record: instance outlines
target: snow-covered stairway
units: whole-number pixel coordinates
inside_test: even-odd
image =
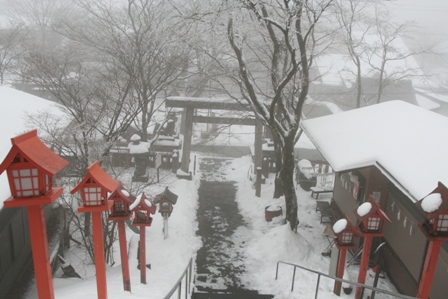
[[[274,297],[273,295],[264,295],[260,294],[256,291],[248,290],[240,290],[236,291],[222,290],[210,290],[207,292],[203,292],[193,293],[191,299],[270,299]]]
[[[191,299],[223,298],[244,299],[267,299],[274,297],[271,295],[261,295],[255,290],[247,290],[240,277],[245,273],[245,255],[246,237],[240,233],[245,231],[246,225],[235,200],[236,190],[235,182],[226,177],[226,169],[231,163],[231,158],[214,158],[202,158],[200,163],[201,183],[199,190],[199,204],[197,215],[199,227],[197,233],[202,238],[203,247],[197,251],[196,264],[195,289]]]

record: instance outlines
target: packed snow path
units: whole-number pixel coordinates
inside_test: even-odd
[[[200,164],[201,184],[198,191],[199,199],[199,205],[197,213],[199,228],[197,234],[202,237],[203,245],[197,253],[196,263],[197,267],[196,283],[196,291],[191,298],[198,299],[224,298],[241,299],[266,299],[274,297],[270,295],[261,295],[255,290],[246,290],[240,279],[245,270],[244,263],[245,258],[243,251],[247,243],[248,234],[241,233],[246,229],[246,225],[239,211],[235,198],[237,189],[234,182],[226,180],[225,167],[231,164],[231,160],[224,158],[203,158]]]
[[[236,189],[235,182],[226,181],[224,173],[221,168],[230,160],[225,159],[209,158],[203,158],[200,165],[201,177],[201,184],[198,191],[199,197],[199,205],[197,213],[199,228],[197,234],[202,237],[203,247],[197,252],[197,274],[196,285],[199,290],[210,289],[239,289],[243,288],[238,277],[244,270],[243,258],[241,249],[244,245],[245,241],[234,236],[234,234],[238,227],[245,225],[242,217],[239,212],[237,204],[235,200]]]

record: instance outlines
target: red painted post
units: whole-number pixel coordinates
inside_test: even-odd
[[[93,235],[94,241],[94,254],[96,274],[97,289],[98,295],[98,299],[107,299],[107,294],[106,271],[105,263],[104,246],[103,237],[102,220],[101,211],[95,211],[91,212],[92,216]]]
[[[423,270],[419,285],[417,298],[423,299],[427,299],[429,296],[432,284],[433,278],[434,277],[438,259],[441,247],[443,241],[439,240],[430,240],[426,256]]]
[[[123,286],[125,291],[131,291],[130,277],[129,268],[129,264],[127,254],[127,246],[125,226],[124,220],[119,220],[117,221],[118,227],[120,250],[121,260],[123,279]]]
[[[146,284],[146,227],[144,226],[140,226],[140,256],[139,254],[140,260],[140,269],[141,279],[141,283]]]
[[[342,248],[339,251],[338,263],[336,277],[342,279],[344,274],[346,257],[346,250],[348,249]],[[340,296],[341,291],[342,283],[341,281],[335,281],[334,288],[334,294]]]
[[[43,299],[54,299],[54,291],[52,279],[52,275],[50,262],[48,248],[48,244],[45,218],[43,206],[28,206],[27,210],[29,225],[33,260],[34,264],[35,276],[38,294],[38,298]]]
[[[368,234],[364,234],[364,242],[362,255],[361,260],[359,273],[358,278],[358,283],[363,284],[365,284],[369,261],[373,236],[372,236]],[[362,287],[358,287],[357,286],[356,291],[355,299],[361,299],[362,293]]]

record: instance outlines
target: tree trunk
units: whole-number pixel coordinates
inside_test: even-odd
[[[283,184],[280,175],[283,163],[282,160],[282,153],[280,149],[279,148],[280,144],[279,146],[278,140],[275,134],[271,134],[273,135],[274,147],[275,156],[276,172],[276,177],[274,183],[274,193],[273,198],[278,198],[284,195],[283,188]]]
[[[357,80],[356,85],[357,83],[357,91],[356,104],[356,108],[360,108],[361,104],[362,90],[362,81],[360,65],[358,65],[357,76]],[[359,58],[357,58],[357,59],[360,64],[359,59]]]
[[[295,192],[294,179],[294,168],[295,164],[294,155],[294,137],[285,138],[285,144],[282,148],[282,169],[280,173],[280,177],[283,183],[283,189],[285,197],[286,213],[286,218],[290,225],[291,229],[296,232],[299,221],[297,211],[298,213],[297,197]]]

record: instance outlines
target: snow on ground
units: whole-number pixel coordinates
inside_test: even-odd
[[[223,170],[226,180],[236,181],[238,189],[236,199],[247,226],[237,230],[232,238],[246,240],[244,251],[246,272],[241,278],[244,285],[261,293],[275,295],[275,299],[290,298],[314,298],[317,275],[297,270],[294,291],[290,292],[293,268],[282,264],[279,269],[279,279],[275,280],[276,262],[281,261],[293,263],[328,274],[330,258],[321,255],[329,243],[323,233],[326,224],[320,224],[320,215],[315,210],[316,200],[298,186],[297,190],[300,224],[296,235],[284,223],[284,216],[278,217],[267,223],[264,216],[265,208],[270,205],[281,206],[285,211],[284,198],[272,199],[273,189],[273,173],[262,186],[262,197],[256,197],[253,182],[250,178],[251,158],[246,156],[226,164]],[[147,262],[151,264],[151,270],[147,269],[147,285],[140,284],[140,274],[137,265],[136,253],[139,236],[128,229],[127,238],[129,245],[129,253],[132,293],[123,291],[120,261],[118,247],[115,253],[115,265],[107,267],[108,299],[159,299],[164,297],[177,281],[190,259],[201,246],[201,241],[196,235],[197,225],[196,214],[200,173],[197,168],[193,181],[179,180],[165,171],[171,181],[167,184],[171,191],[180,196],[169,220],[169,238],[164,240],[162,231],[163,221],[161,215],[157,212],[151,227],[147,228]],[[66,257],[83,278],[55,278],[62,274],[59,269],[54,278],[55,298],[74,299],[92,299],[97,298],[94,266],[87,263],[80,249],[75,246]],[[318,298],[353,298],[354,291],[349,295],[343,294],[339,297],[333,294],[333,281],[322,277]],[[144,192],[151,197],[163,191],[164,187],[161,183]],[[358,266],[350,266],[348,270],[351,281],[356,281]],[[391,289],[387,280],[380,279],[380,287]],[[37,298],[35,289],[29,292],[27,299]],[[368,276],[368,284],[372,285],[373,278]],[[377,294],[377,298],[391,298]],[[172,298],[177,298],[176,292]]]

